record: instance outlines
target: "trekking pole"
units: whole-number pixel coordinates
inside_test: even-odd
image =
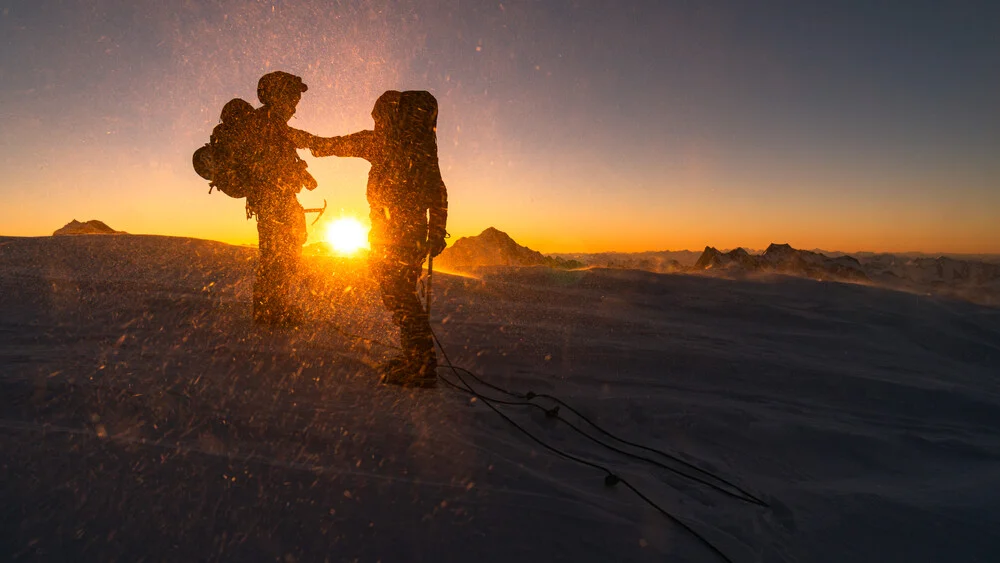
[[[426,300],[425,309],[429,319],[430,315],[432,292],[433,260],[433,255],[428,254],[428,271],[427,284],[425,290],[425,302]]]

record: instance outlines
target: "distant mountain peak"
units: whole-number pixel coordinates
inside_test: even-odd
[[[92,220],[85,222],[80,222],[74,219],[63,227],[53,232],[53,236],[70,235],[107,234],[120,234],[124,232],[114,230],[102,221],[96,220]]]
[[[724,253],[709,245],[695,264],[693,268],[701,270],[738,267],[741,268],[753,268],[757,260],[741,247]]]
[[[789,244],[785,243],[780,244],[776,243],[771,243],[764,252],[765,255],[770,254],[772,255],[777,254],[790,254],[798,251]]]
[[[488,227],[476,236],[459,238],[436,259],[436,263],[444,267],[460,270],[484,266],[536,266],[541,265],[560,268],[580,267],[581,263],[555,258],[547,257],[539,252],[519,244],[505,232],[493,227]]]
[[[481,238],[484,240],[494,241],[506,244],[513,243],[514,245],[521,246],[516,243],[513,238],[506,233],[494,227],[488,227],[475,237],[468,237],[471,238]]]

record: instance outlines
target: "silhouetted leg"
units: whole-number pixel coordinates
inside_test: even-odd
[[[417,284],[421,271],[422,263],[404,262],[396,258],[393,252],[381,253],[382,258],[375,266],[383,301],[386,307],[392,314],[394,322],[400,329],[401,356],[391,362],[390,368],[391,374],[386,374],[384,381],[397,384],[427,386],[433,385],[436,374],[436,359],[433,348],[433,337],[429,322],[429,316],[424,310],[417,294]]]
[[[277,304],[276,291],[275,287],[278,267],[276,231],[273,219],[269,211],[258,211],[258,219],[259,257],[253,285],[253,318],[255,323],[262,324],[271,324],[275,318],[274,313]]]
[[[263,324],[293,324],[299,320],[293,290],[296,284],[302,245],[305,240],[305,221],[301,205],[292,197],[262,207],[258,213],[258,226],[260,258],[254,282],[254,321]]]

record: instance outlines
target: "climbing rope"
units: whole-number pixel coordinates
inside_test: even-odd
[[[537,444],[563,458],[597,470],[605,474],[604,482],[606,486],[613,487],[620,483],[632,491],[650,506],[674,523],[689,533],[701,543],[727,563],[734,563],[729,557],[700,533],[678,517],[672,514],[643,493],[626,479],[605,466],[568,453],[549,444],[539,438],[505,414],[494,404],[521,405],[529,405],[545,409],[536,404],[513,401],[507,401],[492,399],[481,394],[471,387],[462,376],[460,371],[452,365],[439,341],[438,346],[445,358],[446,365],[461,382],[461,386],[438,374],[438,378],[457,390],[462,391],[474,396],[504,420]],[[558,417],[558,414],[549,416]]]

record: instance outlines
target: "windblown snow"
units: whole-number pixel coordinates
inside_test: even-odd
[[[250,325],[250,290],[256,250],[207,241],[153,236],[0,237],[0,515],[0,552],[24,560],[321,561],[722,561],[716,553],[623,486],[606,487],[604,472],[561,457],[521,433],[479,400],[449,387],[413,392],[379,386],[373,366],[392,354],[391,324],[361,261],[309,256],[301,293],[308,321],[299,329],[259,330]],[[768,508],[747,504],[657,465],[604,449],[534,408],[497,405],[498,409],[548,445],[615,472],[734,561],[992,561],[1000,550],[1000,310],[956,300],[856,283],[824,282],[790,276],[724,277],[625,270],[481,265],[473,277],[434,273],[432,323],[451,361],[506,389],[557,395],[615,435],[669,454],[730,481],[766,501]],[[916,268],[932,278],[974,279],[978,270],[949,262],[877,261],[886,272]],[[658,454],[621,444],[620,448],[683,472],[684,467]],[[474,383],[483,395],[500,398],[497,391]],[[441,368],[440,375],[458,384],[457,374]],[[587,427],[564,408],[568,421]]]
[[[749,251],[740,247],[724,252],[708,245],[700,254],[689,251],[670,251],[543,254],[518,244],[505,233],[492,227],[477,236],[460,238],[439,257],[440,265],[449,270],[474,273],[482,266],[520,266],[543,265],[560,269],[597,268],[640,270],[657,273],[686,273],[738,279],[775,275],[785,275],[817,280],[859,283],[923,294],[955,298],[992,306],[1000,305],[1000,256],[991,255],[966,257],[928,256],[915,253],[897,254],[859,253],[857,257],[842,253],[801,250],[786,244],[771,244],[765,251]]]

